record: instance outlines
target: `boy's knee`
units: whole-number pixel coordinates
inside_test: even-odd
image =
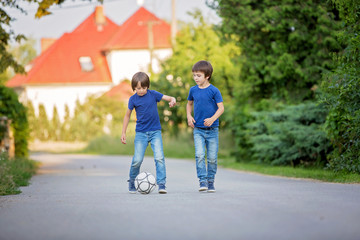
[[[208,163],[211,164],[217,164],[217,159],[215,158],[210,158],[209,160],[208,158]]]
[[[205,160],[205,155],[201,153],[202,154],[198,153],[200,154],[195,154],[195,158],[199,160]]]
[[[155,160],[154,158],[155,162],[160,163],[164,163],[165,161],[165,159],[163,158],[155,158]]]
[[[208,152],[208,157],[207,155],[208,161],[212,162],[217,161],[218,153],[218,149],[216,148],[212,148],[214,149],[209,149]]]
[[[142,161],[140,160],[138,160],[134,159],[131,166],[137,168],[141,166]]]

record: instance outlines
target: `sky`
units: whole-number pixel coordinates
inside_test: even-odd
[[[11,23],[11,27],[16,34],[23,34],[28,37],[36,39],[37,43],[36,49],[39,51],[41,38],[59,38],[66,32],[70,32],[73,30],[91,14],[99,3],[93,0],[92,2],[80,0],[68,0],[60,6],[51,6],[50,11],[54,14],[43,17],[39,19],[35,19],[36,8],[36,4],[21,3],[21,6],[27,11],[26,15],[15,9],[7,9],[8,13],[17,19]],[[211,9],[206,5],[205,0],[176,0],[176,18],[182,21],[189,22],[193,19],[187,13],[199,9],[203,14],[208,22],[213,23],[219,23],[221,19],[217,16],[215,11]],[[119,25],[120,25],[135,12],[139,7],[138,0],[104,0],[103,6],[105,15]],[[169,21],[171,20],[171,0],[142,0],[144,7],[160,18]]]

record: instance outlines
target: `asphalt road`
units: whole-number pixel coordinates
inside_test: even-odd
[[[22,188],[22,194],[0,197],[0,240],[80,240],[105,239],[128,240],[138,239],[143,240],[165,240],[218,239],[224,240],[239,239],[250,240],[254,239],[269,240],[273,239],[306,240],[316,239],[337,240],[360,240],[360,184],[334,184],[311,181],[266,176],[223,169],[219,168],[215,183],[216,193],[199,193],[194,161],[186,160],[166,159],[167,169],[167,195],[159,194],[155,191],[148,195],[127,193],[127,180],[131,157],[123,156],[56,155],[46,154],[38,154],[31,157],[43,163],[38,175],[33,177],[30,186]],[[146,158],[141,170],[155,173],[153,158]]]

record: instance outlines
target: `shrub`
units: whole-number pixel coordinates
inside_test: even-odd
[[[310,102],[303,104],[283,107],[281,110],[267,112],[265,111],[251,113],[252,120],[244,125],[244,133],[247,144],[249,146],[247,156],[250,156],[250,160],[266,163],[273,165],[290,165],[294,166],[299,165],[325,165],[327,162],[326,154],[331,151],[331,145],[322,128],[326,118],[327,112],[325,108]]]
[[[26,108],[18,101],[18,97],[16,93],[11,89],[0,85],[0,116],[5,116],[12,120],[11,126],[14,130],[15,154],[15,156],[19,157],[23,157],[28,155],[28,146],[29,130],[26,112]]]
[[[334,170],[347,172],[360,173],[360,159],[359,155],[360,149],[360,89],[360,27],[359,23],[360,19],[360,0],[355,0],[351,1],[345,0],[332,0],[338,9],[343,22],[343,26],[342,30],[338,32],[338,38],[343,46],[343,51],[334,55],[334,59],[338,67],[332,72],[326,75],[322,84],[322,88],[324,95],[322,100],[327,106],[329,110],[329,114],[325,126],[329,137],[334,146],[334,150],[330,157],[330,162],[329,167]]]

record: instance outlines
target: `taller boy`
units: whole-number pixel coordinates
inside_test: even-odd
[[[197,175],[199,179],[200,186],[199,191],[215,192],[214,182],[217,169],[217,160],[219,141],[218,135],[219,129],[219,117],[223,114],[224,110],[223,100],[219,90],[209,82],[211,78],[213,70],[212,65],[206,61],[200,61],[195,63],[192,69],[194,81],[195,81],[197,85],[190,88],[188,98],[188,102],[186,108],[188,125],[194,129],[193,131],[195,148],[195,154]],[[206,149],[207,151],[207,167],[206,169],[205,156]],[[191,115],[194,108],[194,117]]]

